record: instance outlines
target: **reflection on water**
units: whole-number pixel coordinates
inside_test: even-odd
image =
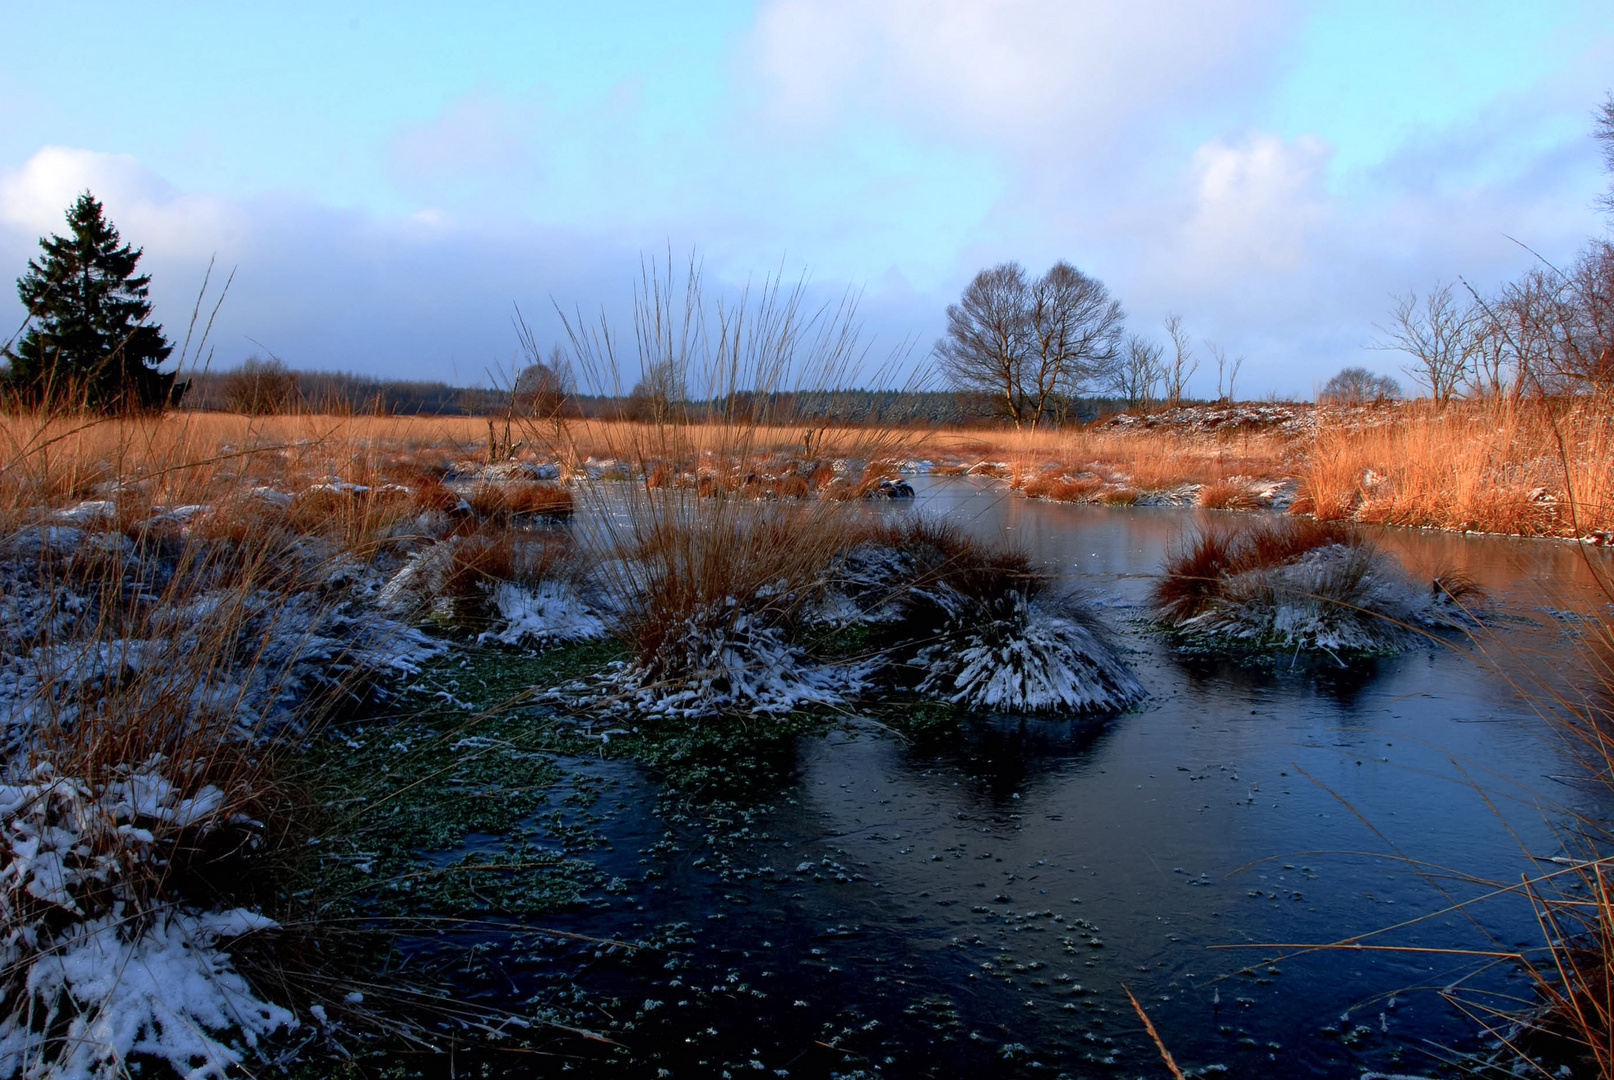
[[[619,999],[599,1021],[626,1049],[576,1062],[578,1069],[628,1075],[719,1076],[724,1068],[787,1075],[1114,1075],[1161,1074],[1121,989],[1132,988],[1184,1066],[1226,1065],[1230,1075],[1358,1077],[1365,1068],[1435,1076],[1429,1044],[1474,1047],[1473,1029],[1436,992],[1477,967],[1461,955],[1367,950],[1304,952],[1294,947],[1383,931],[1369,942],[1438,949],[1514,948],[1538,936],[1527,904],[1503,897],[1460,915],[1438,913],[1495,881],[1513,882],[1559,849],[1537,800],[1590,800],[1589,788],[1552,781],[1573,768],[1538,718],[1498,680],[1440,642],[1354,666],[1279,662],[1261,667],[1179,656],[1143,626],[1140,605],[1164,553],[1199,512],[1030,503],[966,481],[930,481],[918,501],[989,535],[1003,531],[1104,606],[1151,697],[1141,709],[1098,724],[979,717],[947,746],[909,746],[871,724],[804,741],[770,813],[741,833],[699,816],[669,823],[650,810],[652,783],[628,765],[604,762],[623,792],[604,869],[640,883],[602,909],[545,922],[560,929],[627,939],[682,922],[688,934],[665,948],[624,956],[563,944],[507,964],[508,994],[554,1001],[572,986]],[[1455,567],[1483,584],[1511,616],[1500,631],[1510,646],[1545,656],[1562,646],[1565,627],[1535,609],[1593,602],[1581,554],[1564,544],[1388,531],[1381,540],[1420,573]],[[1500,969],[1479,977],[1482,986],[1526,993],[1522,979]],[[678,850],[651,847],[671,833]]]

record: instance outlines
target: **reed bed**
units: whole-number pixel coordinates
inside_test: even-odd
[[[741,419],[713,419],[707,401],[656,422],[601,418],[519,426],[515,458],[552,463],[561,480],[594,472],[651,477],[654,484],[749,487],[748,495],[801,497],[831,488],[843,497],[861,494],[914,461],[935,472],[999,477],[1028,496],[1057,500],[1124,503],[1160,497],[1221,509],[1283,508],[1328,519],[1541,536],[1614,537],[1614,413],[1602,399],[1455,402],[1441,411],[1422,401],[1368,410],[1288,408],[1306,422],[1260,428],[1231,424],[1206,432],[1187,422],[1143,428],[1100,423],[1077,429],[877,428],[789,420],[758,411]],[[359,484],[411,483],[460,461],[489,459],[485,417],[267,416],[179,412],[156,418],[37,420],[26,415],[0,415],[0,509],[63,505],[133,483],[160,503],[202,503],[233,486],[285,477],[304,482],[329,477]],[[829,465],[850,460],[859,472],[851,478]],[[1292,501],[1275,493],[1285,480],[1294,485]]]
[[[1495,532],[1532,536],[1591,536],[1614,528],[1614,419],[1607,400],[1600,397],[1562,401],[1517,401],[1460,403],[1439,411],[1418,402],[1403,409],[1397,424],[1367,427],[1320,422],[1306,451],[1294,510],[1331,518],[1347,517],[1363,522]]]

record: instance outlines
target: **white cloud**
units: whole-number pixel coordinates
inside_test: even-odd
[[[529,105],[521,105],[491,90],[482,89],[453,98],[435,117],[397,133],[390,148],[393,168],[406,182],[425,183],[491,177],[503,178],[512,173],[530,175],[541,165],[538,141],[544,127],[540,110]]]
[[[1057,151],[1137,133],[1134,125],[1168,103],[1182,106],[1186,90],[1214,86],[1219,103],[1259,78],[1270,62],[1270,41],[1287,27],[1286,6],[1272,0],[1235,0],[1187,5],[1165,0],[999,0],[990,4],[971,0],[769,0],[758,13],[749,46],[776,110],[786,117],[820,121],[843,110],[873,110],[1034,151]]]
[[[147,169],[134,156],[48,145],[34,153],[19,169],[0,176],[0,224],[35,237],[65,230],[64,213],[80,192],[88,190],[104,203],[108,215],[131,242],[155,256],[205,259],[222,249],[239,245],[244,224],[232,208],[220,199],[179,191]]]
[[[1319,139],[1306,135],[1290,141],[1271,134],[1255,133],[1235,145],[1220,140],[1203,145],[1193,155],[1194,209],[1180,236],[1186,258],[1180,263],[1186,272],[1205,278],[1294,270],[1306,259],[1308,236],[1328,212],[1322,177],[1330,149]]]

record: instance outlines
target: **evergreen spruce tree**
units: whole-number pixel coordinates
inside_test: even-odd
[[[134,273],[143,252],[121,242],[117,230],[104,218],[102,204],[86,190],[66,213],[71,235],[41,238],[42,258],[29,261],[27,272],[18,279],[18,293],[32,320],[13,351],[6,352],[11,386],[27,402],[52,406],[82,406],[105,411],[161,409],[175,400],[186,386],[174,387],[175,374],[157,370],[173,350],[159,326],[147,322],[153,308],[148,299],[150,277]]]

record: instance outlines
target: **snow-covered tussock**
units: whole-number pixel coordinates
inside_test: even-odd
[[[845,626],[857,623],[888,623],[902,618],[901,600],[922,572],[914,554],[892,545],[866,541],[842,555],[828,576],[826,588],[807,614],[811,621],[837,626]]]
[[[1463,619],[1462,609],[1412,582],[1391,557],[1363,543],[1328,543],[1302,552],[1279,564],[1237,570],[1220,576],[1197,609],[1163,617],[1168,626],[1205,643],[1223,642],[1259,648],[1318,651],[1336,655],[1396,651],[1415,629],[1448,626]]]
[[[499,582],[492,587],[490,600],[503,623],[501,628],[484,634],[481,638],[511,645],[526,645],[541,648],[556,644],[602,638],[606,633],[605,623],[584,601],[576,589],[565,582],[545,581],[531,588],[507,582]]]
[[[862,671],[815,664],[788,640],[783,628],[758,614],[744,611],[731,599],[690,616],[668,629],[651,659],[618,666],[592,691],[596,702],[643,715],[694,718],[723,714],[782,715],[798,708],[815,705],[841,705],[865,684]]]
[[[551,645],[603,637],[607,627],[595,608],[585,599],[574,574],[555,574],[554,566],[546,566],[541,552],[524,566],[519,555],[499,551],[454,537],[412,554],[376,594],[376,603],[387,613],[414,617],[429,611],[458,619],[470,614],[478,625],[491,625],[478,639],[516,646],[543,648]],[[513,575],[517,580],[507,580],[499,575]]]
[[[944,529],[921,525],[908,541],[863,543],[846,553],[836,565],[824,598],[810,613],[815,622],[835,627],[863,624],[884,644],[884,669],[889,677],[914,679],[917,692],[976,708],[1026,712],[1085,712],[1121,709],[1141,699],[1145,692],[1109,643],[1100,625],[1085,615],[1074,597],[1042,595],[1043,580],[1013,553],[978,547]]]
[[[982,619],[976,606],[959,597],[955,604],[958,615],[944,640],[920,649],[912,662],[925,672],[918,690],[972,707],[1017,712],[1076,712],[1117,710],[1144,698],[1143,688],[1093,625],[1049,602],[1012,592],[1000,617]]]
[[[382,610],[399,615],[408,615],[429,604],[447,589],[456,567],[458,546],[453,539],[437,543],[407,556],[402,566],[392,575],[376,594],[376,603]]]
[[[183,1076],[223,1078],[264,1035],[297,1025],[291,1012],[259,999],[231,963],[222,943],[247,933],[276,928],[273,921],[243,908],[201,912],[143,895],[138,882],[149,881],[171,863],[176,837],[247,826],[228,808],[225,794],[212,784],[181,791],[163,773],[164,762],[156,759],[97,785],[61,775],[43,763],[21,781],[0,787],[0,999],[7,1013],[0,1021],[0,1077],[22,1076],[68,1080],[100,1080],[122,1075],[133,1057],[164,1060]]]

